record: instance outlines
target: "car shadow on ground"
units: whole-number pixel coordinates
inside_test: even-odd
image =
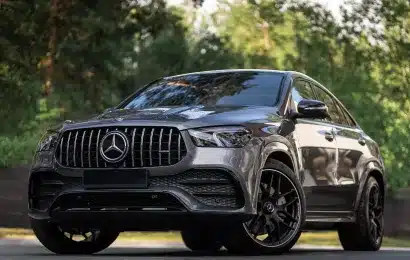
[[[125,248],[118,248],[114,250],[108,250],[101,252],[98,256],[102,257],[107,256],[111,257],[115,256],[128,257],[166,257],[164,256],[173,257],[208,257],[213,259],[215,257],[247,257],[245,258],[253,257],[268,256],[273,257],[277,256],[282,258],[286,256],[306,256],[314,254],[315,255],[357,255],[364,254],[368,255],[375,254],[379,254],[381,252],[348,252],[341,250],[315,249],[295,249],[285,254],[273,254],[251,255],[253,254],[238,255],[232,254],[225,250],[220,251],[215,253],[210,253],[194,252],[187,250],[182,249],[178,249],[170,250],[169,248],[159,249],[147,249]],[[382,251],[385,253],[389,251]]]
[[[228,251],[224,250],[211,254],[212,253],[204,253],[194,252],[181,248],[171,249],[173,248],[141,248],[123,247],[121,248],[110,248],[99,253],[88,257],[109,258],[128,259],[128,257],[140,257],[145,258],[155,257],[190,258],[194,258],[198,257],[211,259],[228,257],[231,258],[246,259],[250,258],[257,259],[273,258],[288,259],[310,259],[316,258],[316,260],[321,259],[327,259],[330,257],[336,257],[336,259],[345,259],[346,256],[349,259],[390,259],[397,256],[404,256],[408,259],[410,259],[410,251],[402,251],[386,250],[374,252],[365,252],[322,249],[294,249],[287,253],[280,255],[271,254],[255,255],[237,255],[228,253]],[[48,252],[35,253],[31,252],[27,254],[22,253],[27,256],[50,256],[54,255],[53,253],[46,251]]]

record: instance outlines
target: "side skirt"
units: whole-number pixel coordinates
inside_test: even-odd
[[[356,217],[354,211],[308,211],[306,221],[302,231],[332,230],[337,230],[338,224],[345,223],[351,223],[355,222]]]

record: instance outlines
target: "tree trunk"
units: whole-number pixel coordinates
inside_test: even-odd
[[[57,44],[57,32],[58,26],[57,22],[58,12],[58,0],[51,0],[50,15],[50,31],[51,31],[48,44],[48,49],[46,65],[45,81],[44,96],[48,96],[52,93],[53,87],[54,69],[55,63],[55,59]]]

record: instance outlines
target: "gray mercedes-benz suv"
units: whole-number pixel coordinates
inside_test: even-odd
[[[223,246],[233,253],[285,252],[291,249],[303,231],[322,229],[338,229],[341,243],[346,250],[379,250],[383,236],[383,210],[386,182],[383,162],[378,146],[360,127],[340,101],[318,82],[303,74],[295,72],[266,70],[220,70],[186,74],[158,79],[137,91],[116,107],[88,120],[76,122],[68,121],[48,131],[40,141],[29,177],[29,215],[34,233],[43,245],[53,252],[61,254],[91,254],[107,248],[124,231],[180,230],[185,243],[191,250],[216,251]]]

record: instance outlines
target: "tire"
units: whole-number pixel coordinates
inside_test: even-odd
[[[91,241],[80,241],[78,242],[71,239],[67,236],[64,233],[56,224],[41,220],[30,219],[31,226],[35,235],[42,245],[52,252],[59,254],[71,254],[75,255],[80,254],[91,254],[96,253],[105,249],[111,245],[117,238],[120,233],[116,231],[106,230],[100,230],[98,236]]]
[[[188,229],[181,231],[182,239],[185,244],[191,251],[206,252],[216,252],[220,250],[222,246],[218,234],[202,229],[195,228],[197,229]]]
[[[295,245],[301,234],[301,228],[304,223],[306,215],[306,205],[304,192],[299,181],[292,170],[286,165],[278,160],[268,159],[264,167],[260,185],[263,185],[262,181],[265,172],[269,173],[269,171],[275,172],[285,179],[296,193],[294,193],[298,198],[297,206],[300,210],[298,212],[299,216],[298,221],[294,223],[294,228],[289,237],[284,237],[281,242],[280,233],[275,244],[270,244],[272,245],[265,244],[252,236],[251,232],[249,231],[251,224],[245,223],[240,226],[234,227],[224,239],[224,245],[230,253],[237,254],[248,254],[252,255],[265,254],[281,254],[287,252]],[[270,224],[274,224],[274,229],[279,232],[279,222],[274,223],[271,218]],[[258,227],[256,232],[259,233],[260,226],[257,223]],[[258,208],[258,214],[254,219],[259,217],[259,205]],[[272,240],[273,238],[268,237],[267,239]],[[276,204],[279,210],[280,205]],[[272,228],[270,233],[271,235],[273,233]],[[278,185],[276,181],[274,185]],[[263,190],[261,186],[259,190]],[[269,187],[269,195],[271,190]],[[285,204],[289,204],[287,200]],[[268,229],[265,225],[264,229]],[[251,220],[250,223],[251,223],[255,220]],[[279,194],[281,194],[279,188]],[[287,192],[283,192],[284,195]]]
[[[348,251],[378,251],[382,245],[384,226],[384,200],[382,192],[378,183],[375,178],[371,176],[367,180],[360,199],[355,223],[349,224],[343,224],[338,230],[339,239],[344,249]],[[377,189],[379,195],[378,202],[376,207],[380,207],[377,211],[377,213],[372,213],[373,209],[373,199],[374,195],[372,195],[375,189]],[[373,233],[372,225],[380,230],[375,230],[379,233]],[[373,219],[372,214],[376,217]]]

